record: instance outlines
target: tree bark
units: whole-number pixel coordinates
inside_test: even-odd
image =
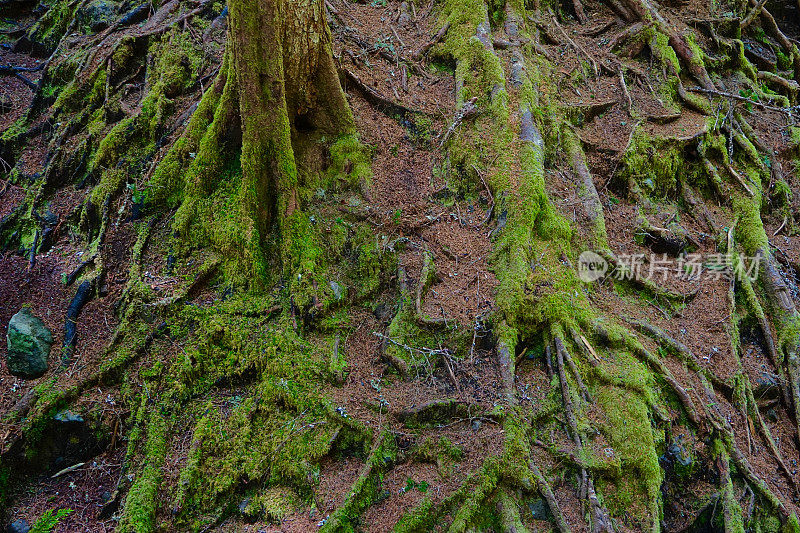
[[[341,88],[332,55],[330,31],[325,20],[323,2],[311,0],[234,0],[230,2],[230,42],[242,129],[242,155],[244,209],[252,218],[261,239],[268,235],[271,224],[288,216],[298,207],[297,188],[300,181],[293,142],[299,130],[314,129],[330,134],[352,133],[354,129],[353,119]]]

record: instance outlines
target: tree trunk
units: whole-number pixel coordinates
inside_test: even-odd
[[[291,215],[298,206],[297,189],[299,180],[294,143],[299,130],[315,129],[331,134],[351,133],[354,129],[353,120],[343,94],[332,58],[331,35],[325,20],[324,3],[312,0],[234,0],[230,4],[232,66],[238,88],[240,113],[242,121],[242,163],[246,209],[262,239],[269,233],[269,228],[277,215],[279,224],[282,219]]]

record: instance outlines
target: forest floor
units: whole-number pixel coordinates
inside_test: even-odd
[[[494,201],[488,187],[465,197],[440,172],[444,159],[438,143],[456,113],[455,79],[446,64],[422,67],[424,75],[413,75],[381,55],[412,57],[439,29],[434,4],[419,7],[393,0],[364,3],[329,0],[337,62],[387,100],[431,117],[430,136],[419,139],[354,83],[343,82],[362,140],[373,152],[373,182],[364,209],[377,234],[389,240],[408,239],[398,259],[413,287],[421,275],[425,252],[435,255],[438,277],[424,299],[424,314],[476,331],[468,359],[454,359],[404,381],[379,354],[397,292],[387,289],[374,307],[361,309],[352,316],[353,331],[341,344],[349,367],[345,382],[324,392],[335,404],[368,427],[389,430],[416,440],[446,437],[464,453],[447,476],[436,465],[413,461],[394,466],[383,479],[384,499],[368,508],[362,518],[367,531],[389,532],[401,516],[428,495],[437,503],[453,493],[488,457],[502,451],[503,429],[487,414],[499,400],[502,386],[495,350],[485,337],[481,319],[492,311],[497,280],[489,263],[494,223],[485,223]],[[646,128],[654,137],[690,138],[703,130],[705,119],[689,110],[672,119],[646,80],[662,74],[639,62],[646,75],[628,79],[631,107],[629,111],[617,77],[602,71],[595,77],[575,76],[583,61],[603,62],[609,53],[605,46],[622,28],[610,11],[597,9],[587,27],[568,17],[562,21],[563,34],[541,44],[560,77],[552,82],[562,106],[583,111],[587,119],[577,127],[602,201],[611,249],[618,255],[652,254],[639,228],[640,205],[614,186],[614,176],[635,128]],[[591,292],[591,301],[606,314],[652,323],[687,345],[698,358],[697,363],[725,379],[736,370],[726,325],[731,312],[727,278],[683,279],[674,274],[675,256],[668,256],[672,269],[658,283],[689,298],[679,310],[656,298],[646,304],[608,279]],[[54,478],[51,470],[19,487],[6,519],[33,522],[47,509],[73,508],[55,531],[111,531],[116,524],[111,517],[98,517],[120,476],[125,445],[120,440],[79,468]],[[73,291],[62,280],[82,262],[83,247],[76,237],[64,231],[48,252],[37,257],[34,265],[11,249],[0,258],[0,334],[22,305],[29,305],[54,333],[56,347],[63,341],[63,319]],[[136,230],[127,210],[129,194],[115,199],[111,226],[102,250],[108,275],[98,297],[83,310],[78,325],[78,347],[62,379],[66,386],[97,370],[118,320],[113,307],[124,289]],[[772,397],[762,400],[768,424],[795,476],[788,480],[753,429],[724,398],[719,401],[753,467],[790,509],[795,509],[798,451],[791,415],[783,403]],[[274,525],[231,517],[217,527],[221,531],[309,531],[343,502],[365,463],[361,457],[324,461],[315,492],[317,510],[301,509]],[[661,490],[685,493],[671,498],[662,521],[669,532],[687,529],[716,487],[714,472],[699,472],[688,486],[673,485],[668,476]],[[794,213],[800,206],[800,184],[783,118],[778,112],[757,109],[748,116],[761,140],[775,152],[794,195]],[[677,220],[704,256],[716,254],[716,239],[702,218],[680,210],[678,199],[666,199],[648,210],[650,225],[664,228]],[[440,399],[454,399],[470,407],[470,416],[410,432],[397,414]],[[569,169],[549,168],[546,177],[547,194],[574,227],[583,232],[578,187]],[[551,377],[541,359],[520,352],[516,375],[521,404],[538,405],[550,391]],[[0,132],[11,125],[30,104],[32,93],[22,80],[8,75],[0,78]],[[776,373],[759,332],[743,331],[742,362],[753,384],[765,383]],[[793,223],[768,218],[764,221],[771,242],[792,269],[800,266],[800,238]],[[11,410],[32,388],[52,375],[28,381],[12,377],[5,368],[5,343],[0,343],[0,414]],[[98,387],[79,401],[102,405],[111,426],[125,424],[132,408],[119,402],[119,387]],[[567,519],[576,532],[586,527],[572,480],[550,480]],[[20,157],[27,175],[43,172],[47,143],[46,132],[29,140]],[[167,290],[180,282],[165,268],[163,256],[155,252],[143,261],[151,288]],[[62,220],[82,204],[86,190],[69,185],[54,195],[49,210]],[[681,25],[712,17],[706,1],[691,0],[664,10]],[[164,469],[165,483],[175,482],[192,440],[189,432],[170,445],[176,447]],[[0,218],[8,214],[26,197],[25,186],[1,183]],[[0,40],[0,64],[34,68],[42,59],[10,51],[9,40]],[[664,361],[686,390],[700,390],[697,377],[674,359]],[[551,523],[536,514],[537,502],[531,501],[522,518],[531,531],[550,531]],[[711,200],[705,202],[716,224],[724,229],[733,223],[729,209]],[[555,458],[544,449],[533,449],[542,470],[553,470]],[[212,73],[222,59],[219,46],[207,56],[204,74]],[[8,443],[20,424],[1,420],[0,437]],[[209,287],[191,299],[201,305],[221,298]],[[683,443],[701,457],[711,453],[701,441]],[[26,26],[35,15],[22,13],[7,24]],[[187,110],[200,97],[197,91],[178,104]],[[681,429],[674,425],[667,441],[681,440]],[[508,60],[512,51],[497,47],[497,55]],[[154,228],[154,235],[167,234],[168,224]],[[39,72],[21,73],[35,84]],[[220,404],[238,393],[233,388]],[[495,40],[503,40],[502,30],[495,31]]]

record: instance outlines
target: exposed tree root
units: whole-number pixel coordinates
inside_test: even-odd
[[[434,45],[438,43],[443,39],[447,32],[450,26],[450,22],[446,22],[437,32],[432,38],[413,54],[414,59],[417,60],[421,59]]]
[[[587,401],[591,401],[589,394],[584,385],[562,341],[558,336],[554,336],[554,343],[557,355],[558,371],[565,413],[573,440],[577,449],[578,456],[583,456],[583,444],[581,435],[578,429],[576,418],[565,370],[565,361],[567,361],[575,376],[582,393]],[[596,494],[593,480],[585,467],[581,467],[581,488],[579,493],[589,501],[592,532],[608,532],[613,533],[614,529],[608,514],[599,501]]]
[[[571,530],[560,508],[557,500],[550,486],[533,459],[529,460],[529,466],[537,482],[539,491],[545,499],[552,514],[557,528],[560,533],[570,533]]]
[[[394,436],[389,433],[384,432],[377,437],[367,460],[351,490],[345,503],[332,515],[323,521],[323,526],[320,531],[329,532],[346,531],[353,528],[352,520],[359,515],[379,497],[380,480],[385,472],[390,469],[398,458],[398,452]]]

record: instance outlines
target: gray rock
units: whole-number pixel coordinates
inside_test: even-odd
[[[58,215],[54,214],[49,207],[44,214],[40,216],[44,222],[51,226],[58,224],[59,219]]]
[[[63,410],[54,415],[53,419],[58,422],[67,424],[72,423],[83,423],[84,421],[83,417],[68,410]]]
[[[7,529],[8,533],[28,533],[31,529],[27,521],[23,519],[18,519],[13,522],[9,525]]]
[[[7,338],[8,351],[7,356],[7,364],[11,374],[26,379],[32,379],[40,377],[46,372],[48,365],[47,360],[53,342],[53,338],[51,333],[40,319],[33,315],[29,308],[24,308],[12,317],[8,325]]]
[[[394,315],[395,309],[391,306],[389,306],[383,303],[380,303],[375,306],[373,310],[373,314],[375,318],[382,322],[388,322]]]
[[[536,520],[549,520],[550,516],[549,509],[544,499],[539,498],[528,502],[528,507],[531,513],[531,517]]]
[[[756,377],[753,393],[756,399],[761,400],[769,400],[776,399],[780,396],[781,386],[781,381],[778,375],[765,371],[762,371],[760,375]]]
[[[669,447],[669,451],[672,455],[678,464],[684,467],[690,467],[693,461],[691,454],[688,450],[682,438],[679,438],[672,442]]]

